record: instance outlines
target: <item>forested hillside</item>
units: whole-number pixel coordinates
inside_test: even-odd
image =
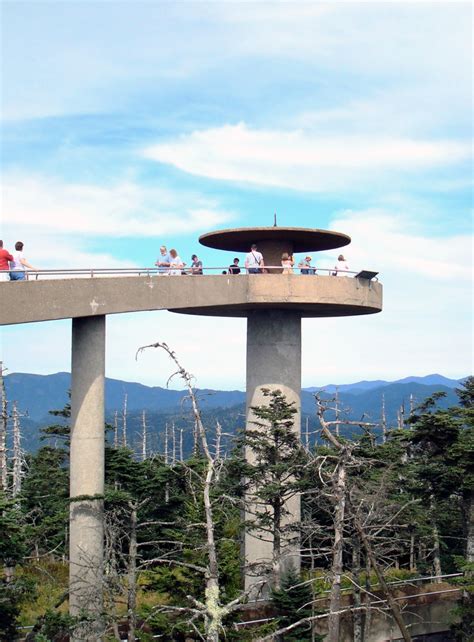
[[[171,413],[167,417],[166,442],[155,451],[140,428],[140,416],[107,428],[105,513],[106,555],[104,634],[106,639],[175,640],[225,639],[245,642],[278,639],[284,641],[326,640],[338,642],[342,625],[352,627],[354,641],[367,639],[371,621],[381,609],[412,637],[405,625],[409,614],[394,597],[397,581],[434,575],[429,594],[451,590],[463,582],[464,593],[447,639],[467,641],[472,630],[473,605],[470,585],[474,561],[473,378],[457,391],[455,404],[442,408],[443,393],[433,395],[406,414],[402,422],[382,422],[378,431],[366,417],[351,421],[330,395],[313,397],[312,432],[317,430],[318,438],[313,444],[297,439],[293,429],[293,408],[279,392],[267,393],[266,403],[254,410],[267,429],[233,437],[244,422],[238,411],[226,413],[228,431],[215,415],[189,414],[183,427]],[[88,622],[72,620],[67,614],[69,407],[65,405],[42,431],[44,439],[38,452],[26,454],[18,447],[1,453],[0,555],[5,574],[0,587],[0,639],[13,640],[20,636],[20,626],[34,626],[31,641],[62,640],[69,631]],[[253,570],[242,565],[239,553],[243,510],[249,497],[257,498],[262,509],[249,529],[273,534],[273,555],[257,569],[270,585],[264,622],[242,624],[253,619],[246,611],[242,577]],[[302,495],[301,520],[288,529],[285,504],[294,493]],[[4,396],[2,430],[18,430],[23,420],[14,414],[13,404]],[[300,575],[285,566],[286,555],[298,545],[303,565]],[[188,431],[191,448],[181,448],[181,429]],[[440,584],[443,575],[464,573],[464,577],[451,578],[452,585]],[[241,458],[244,447],[256,454],[251,464]],[[359,436],[350,440],[343,437],[359,427]],[[132,431],[138,431],[138,439],[130,449]],[[209,636],[215,626],[219,637]]]

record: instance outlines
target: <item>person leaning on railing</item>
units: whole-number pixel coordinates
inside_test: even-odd
[[[22,241],[18,241],[15,245],[15,252],[13,255],[13,260],[10,264],[10,280],[14,281],[25,280],[27,279],[26,270],[28,269],[36,272],[36,268],[35,268],[27,262],[23,254],[23,249],[24,245]]]
[[[239,264],[239,257],[238,259],[237,257],[233,259],[233,263],[230,265],[228,270],[229,274],[237,275],[241,273],[241,270]]]
[[[298,265],[298,268],[300,268],[300,273],[303,275],[312,275],[316,274],[316,268],[315,268],[311,265],[312,257],[308,254],[303,261],[302,259]]]
[[[169,253],[170,259],[169,271],[169,275],[181,275],[184,268],[186,264],[182,261],[175,249],[171,249]]]
[[[160,275],[168,274],[168,272],[170,265],[171,259],[170,255],[167,250],[166,246],[160,246],[160,255],[155,263],[158,268],[157,272]]]
[[[338,257],[338,260],[335,266],[334,265],[334,270],[331,274],[334,276],[349,276],[349,267],[345,259],[344,255],[340,254]]]
[[[190,273],[193,275],[202,275],[203,273],[203,265],[201,260],[199,260],[198,256],[194,254],[191,256],[192,261]]]

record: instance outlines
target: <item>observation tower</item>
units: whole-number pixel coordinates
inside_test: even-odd
[[[265,273],[248,274],[244,291],[238,302],[224,298],[216,304],[205,308],[179,309],[180,313],[243,317],[247,318],[246,403],[246,424],[251,429],[255,429],[251,407],[266,403],[261,389],[281,390],[289,402],[293,402],[297,412],[294,416],[294,429],[301,434],[301,319],[313,317],[335,317],[377,313],[382,310],[382,285],[371,280],[377,273],[361,272],[354,277],[331,276],[331,272],[302,275],[296,267],[293,273],[282,274],[281,261],[283,253],[315,252],[343,247],[352,242],[349,236],[333,231],[288,227],[275,227],[262,227],[220,230],[202,235],[199,240],[201,244],[212,248],[237,252],[248,252],[253,243],[264,256]],[[268,565],[272,558],[272,543],[246,532],[244,536],[244,552],[246,568],[258,568],[261,564]],[[299,551],[294,547],[288,546],[284,558],[284,566],[292,565],[297,570],[300,565]],[[294,497],[287,505],[290,523],[300,521],[300,497]],[[246,573],[245,589],[249,589],[261,579],[258,572],[251,571]],[[227,275],[229,285],[239,281],[235,275]],[[246,521],[252,521],[254,513],[254,509],[246,512]]]
[[[54,279],[47,279],[48,271],[40,272],[30,281],[0,282],[0,326],[71,318],[72,351],[71,358],[70,545],[70,609],[73,616],[84,611],[98,614],[102,612],[104,457],[106,317],[110,314],[165,310],[187,314],[247,318],[247,425],[254,421],[250,407],[264,404],[261,388],[280,389],[296,407],[295,429],[300,432],[301,382],[301,318],[332,317],[372,314],[382,310],[382,284],[371,279],[377,273],[361,272],[355,276],[337,277],[318,269],[318,275],[301,275],[296,267],[293,274],[282,274],[281,253],[317,252],[345,246],[351,242],[348,235],[324,230],[274,226],[221,230],[202,235],[199,242],[208,247],[247,253],[254,242],[263,256],[268,272],[257,274],[208,274],[196,276],[156,277],[154,268],[104,271],[97,270],[55,271]],[[245,534],[245,559],[249,566],[271,560],[272,544]],[[294,521],[299,520],[299,500],[294,498],[288,507]],[[296,550],[288,550],[288,557],[297,569],[300,560]],[[249,572],[246,576],[246,589],[251,588],[259,578]]]

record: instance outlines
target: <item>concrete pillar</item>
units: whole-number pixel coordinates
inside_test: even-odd
[[[289,402],[294,402],[298,412],[294,417],[294,428],[300,435],[301,423],[301,317],[299,313],[283,310],[267,310],[249,312],[247,327],[247,427],[256,429],[252,422],[255,418],[250,408],[268,403],[268,399],[263,396],[260,388],[278,389],[282,391]],[[246,532],[244,536],[244,555],[246,565],[271,564],[272,556],[272,542],[262,540]],[[283,569],[291,564],[298,571],[300,567],[299,551],[294,545],[286,548]],[[300,497],[293,497],[287,505],[291,515],[290,521],[300,521]],[[249,570],[245,575],[245,588],[248,589],[263,578],[256,571]],[[251,512],[246,511],[245,520],[252,520]],[[252,453],[245,453],[248,458]]]
[[[256,242],[258,250],[262,253],[264,260],[264,264],[268,266],[280,266],[283,253],[293,254],[293,243],[289,240],[264,240]],[[270,269],[269,272],[274,273],[281,273],[282,268],[278,268],[274,269]]]
[[[77,318],[72,320],[72,380],[71,413],[70,484],[70,600],[70,613],[74,616],[87,613],[93,622],[78,628],[70,640],[101,640],[103,601],[102,588],[103,566],[103,536],[104,450],[104,419],[105,335],[105,315],[92,317]],[[84,496],[97,499],[73,499]]]

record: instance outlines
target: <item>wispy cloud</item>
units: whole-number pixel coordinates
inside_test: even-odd
[[[64,234],[92,236],[123,237],[157,237],[168,234],[185,234],[206,227],[213,227],[231,219],[233,215],[227,211],[221,210],[216,200],[203,198],[199,194],[147,186],[134,182],[121,182],[106,186],[101,185],[68,183],[57,179],[38,175],[12,175],[5,177],[3,196],[3,206],[8,215],[5,225],[9,225],[13,222],[16,229]]]
[[[471,263],[472,255],[472,238],[470,234],[445,234],[435,237],[428,233],[429,229],[422,222],[425,217],[402,210],[375,208],[357,211],[345,210],[330,222],[335,230],[344,230],[354,240],[347,250],[356,266],[368,266],[380,270],[384,281],[388,279],[391,287],[401,288],[400,301],[405,298],[402,292],[415,285],[426,289],[428,285],[438,287],[452,287],[459,283],[466,289],[465,296],[469,296],[468,285],[472,277]],[[419,299],[408,298],[413,305],[419,305]]]
[[[398,137],[353,136],[345,137],[315,135],[310,131],[300,130],[290,131],[257,129],[249,127],[244,123],[192,132],[169,142],[147,147],[143,152],[145,157],[163,163],[168,163],[186,172],[211,178],[314,191],[323,191],[349,187],[387,172],[404,173],[456,163],[468,159],[470,152],[470,146],[461,142],[446,140],[420,140]]]

